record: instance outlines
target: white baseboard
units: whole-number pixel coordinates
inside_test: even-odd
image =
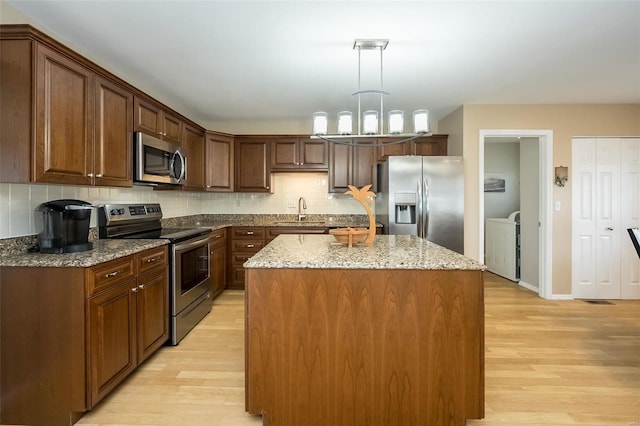
[[[539,294],[539,290],[538,286],[535,286],[527,283],[523,281],[519,281],[518,284],[523,287],[537,294]]]
[[[550,300],[574,300],[574,296],[573,298],[572,294],[554,294],[556,295],[551,295]]]

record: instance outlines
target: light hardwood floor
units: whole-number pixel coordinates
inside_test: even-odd
[[[636,426],[640,421],[640,301],[613,301],[613,305],[594,305],[581,301],[551,301],[540,299],[533,293],[488,272],[485,276],[486,355],[486,417],[482,420],[467,421],[467,425],[482,426],[499,425],[556,426],[565,425]],[[229,426],[262,425],[261,418],[244,414],[243,291],[226,291],[217,299],[211,312],[177,347],[163,347],[96,408],[82,418],[78,425],[188,425]]]

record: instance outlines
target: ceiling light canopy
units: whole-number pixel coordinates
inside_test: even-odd
[[[393,142],[389,142],[383,145],[402,143],[415,138],[429,134],[429,111],[425,109],[416,110],[413,114],[413,132],[404,132],[404,112],[400,110],[389,111],[387,119],[387,132],[385,133],[384,97],[390,93],[383,91],[383,53],[389,43],[388,39],[356,39],[352,48],[358,52],[358,90],[352,95],[357,97],[358,108],[357,115],[357,131],[353,133],[353,117],[351,111],[342,111],[337,114],[336,129],[336,134],[328,134],[329,118],[327,112],[314,112],[313,117],[313,123],[312,138],[318,138],[335,143],[349,145],[358,145],[353,140],[353,136],[362,137],[400,137],[401,139]],[[361,54],[363,50],[378,50],[380,57],[379,79],[378,88],[370,89],[362,89],[362,59]],[[362,95],[371,95],[379,97],[379,110],[371,109],[362,112]],[[366,144],[370,146],[382,145],[384,144]]]

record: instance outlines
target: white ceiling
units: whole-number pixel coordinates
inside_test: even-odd
[[[464,104],[577,103],[640,103],[640,1],[382,1],[157,1],[34,1],[2,0],[32,19],[44,31],[207,128],[242,133],[243,122],[259,127],[261,123],[309,122],[313,111],[324,110],[332,117],[342,109],[357,110],[351,93],[357,90],[357,55],[351,47],[355,38],[387,38],[391,41],[384,55],[385,89],[392,94],[385,98],[385,110],[403,109],[406,113],[422,107],[430,109],[434,122]]]

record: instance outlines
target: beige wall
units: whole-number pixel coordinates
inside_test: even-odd
[[[553,134],[553,167],[561,165],[571,166],[571,138],[579,136],[640,136],[640,104],[554,104],[552,105],[464,105],[462,112],[454,111],[454,122],[459,114],[463,114],[463,151],[465,159],[465,254],[475,259],[479,257],[479,236],[482,230],[478,228],[479,185],[478,176],[479,134],[480,130],[551,130]],[[557,295],[571,294],[571,180],[564,188],[553,186],[553,201],[560,201],[562,207],[560,211],[554,211],[552,219],[553,232],[552,245],[552,294]],[[440,123],[446,123],[449,119],[443,119]],[[546,178],[553,179],[553,175]]]
[[[448,155],[457,156],[463,156],[463,128],[464,108],[460,107],[437,122],[438,132],[449,135],[448,140]]]

